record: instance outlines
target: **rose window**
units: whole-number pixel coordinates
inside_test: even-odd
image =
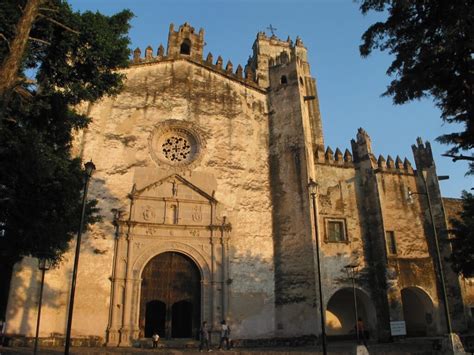
[[[149,142],[150,152],[153,159],[159,164],[163,164],[179,167],[189,166],[197,161],[201,154],[202,142],[198,133],[189,123],[180,122],[175,120],[168,120],[157,126],[150,136]]]
[[[181,162],[187,160],[191,152],[191,146],[186,138],[176,136],[172,136],[168,138],[162,144],[162,150],[164,157],[172,162]]]

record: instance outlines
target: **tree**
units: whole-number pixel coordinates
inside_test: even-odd
[[[441,117],[445,122],[462,124],[465,130],[440,136],[437,141],[453,146],[446,154],[455,160],[469,160],[469,173],[474,173],[474,8],[471,0],[434,1],[428,0],[359,0],[361,13],[365,14],[370,11],[385,12],[389,15],[385,22],[377,22],[369,27],[362,37],[360,52],[363,57],[367,57],[374,50],[387,51],[396,57],[388,68],[387,74],[395,77],[382,95],[393,97],[394,104],[401,104],[430,95],[441,111]],[[461,153],[467,151],[467,155]]]
[[[22,56],[25,51],[28,41],[30,32],[34,21],[38,15],[39,8],[43,0],[32,0],[27,2],[23,10],[23,14],[20,18],[15,29],[15,35],[11,45],[9,45],[9,55],[5,58],[0,69],[0,95],[4,95],[9,88],[13,87],[18,76],[18,71],[21,64],[21,60]],[[8,41],[7,37],[3,37],[4,41]]]
[[[24,256],[45,256],[56,261],[60,259],[77,229],[79,222],[84,173],[80,159],[71,155],[71,147],[74,131],[88,126],[89,118],[76,112],[73,108],[85,101],[93,102],[104,96],[117,93],[121,88],[123,76],[116,70],[127,66],[129,61],[128,39],[127,35],[132,14],[128,9],[112,16],[89,12],[74,12],[64,0],[3,0],[0,6],[0,141],[0,222],[4,230],[0,239],[0,250],[2,262],[10,265]],[[87,224],[97,220],[95,201],[90,201],[87,210]],[[35,74],[35,83],[27,79],[24,73],[29,70]]]
[[[450,260],[455,271],[461,274],[465,277],[474,277],[474,195],[465,191],[464,191],[462,196],[463,206],[463,210],[459,219],[451,219],[452,228],[451,233],[455,236],[452,240],[452,254]]]

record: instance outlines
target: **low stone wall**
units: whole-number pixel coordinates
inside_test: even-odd
[[[96,336],[90,336],[86,337],[76,337],[71,339],[71,346],[76,347],[100,347],[104,345],[104,339],[100,337]],[[15,335],[10,336],[6,335],[4,341],[4,345],[8,346],[17,347],[34,347],[35,338]],[[38,338],[38,342],[39,346],[44,347],[61,347],[65,346],[65,337],[61,335],[54,335],[49,337],[43,338],[45,337]]]
[[[238,339],[232,340],[232,346],[238,348],[251,348],[266,347],[270,348],[275,347],[293,347],[310,346],[318,344],[318,338],[312,334],[307,336],[296,337],[288,338],[279,338],[257,339]]]

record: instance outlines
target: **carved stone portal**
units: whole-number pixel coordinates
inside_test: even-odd
[[[228,241],[230,237],[230,224],[218,217],[217,208],[218,202],[211,196],[178,174],[173,174],[138,190],[134,189],[130,195],[130,209],[129,218],[117,219],[118,233],[116,240],[116,251],[112,282],[112,295],[108,332],[108,345],[130,346],[132,342],[143,337],[150,337],[152,332],[157,331],[162,338],[190,338],[195,335],[201,321],[206,320],[211,324],[216,324],[227,316],[228,286],[225,281],[229,278],[228,271]]]

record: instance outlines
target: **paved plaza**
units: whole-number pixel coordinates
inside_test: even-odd
[[[438,351],[433,350],[433,339],[427,338],[422,339],[407,340],[394,343],[376,344],[368,344],[368,350],[369,354],[401,354],[410,354],[421,355],[442,354]],[[174,348],[162,347],[158,349],[125,348],[113,347],[98,347],[94,348],[82,347],[75,347],[71,349],[71,354],[90,355],[99,355],[118,354],[122,355],[131,354],[157,354],[161,355],[200,354],[197,348]],[[321,347],[311,346],[305,347],[296,347],[290,348],[286,347],[266,348],[239,348],[226,351],[220,351],[214,348],[212,352],[215,355],[242,355],[275,354],[282,355],[289,354],[293,355],[300,354],[322,354]],[[337,342],[328,344],[328,354],[356,354],[356,348],[353,342]],[[0,355],[7,355],[32,354],[34,350],[30,347],[0,347]],[[58,355],[64,353],[64,349],[60,347],[54,348],[40,348],[38,354],[53,355]]]

